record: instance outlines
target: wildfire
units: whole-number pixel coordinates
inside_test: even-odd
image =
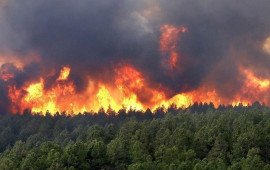
[[[44,78],[40,78],[39,82],[34,83],[27,85],[21,89],[18,89],[14,86],[9,86],[9,96],[11,100],[17,107],[13,107],[13,112],[21,112],[25,109],[30,109],[34,112],[44,114],[48,111],[53,114],[57,112],[65,112],[67,114],[76,114],[80,112],[92,111],[96,112],[102,107],[106,110],[111,108],[117,111],[123,108],[129,109],[142,110],[149,108],[153,110],[161,106],[168,107],[173,104],[175,104],[179,107],[187,107],[191,105],[195,102],[203,102],[208,103],[213,102],[216,108],[221,104],[232,104],[234,107],[240,104],[247,106],[253,102],[249,96],[243,95],[246,93],[254,95],[248,91],[253,91],[257,94],[261,95],[270,89],[270,80],[258,78],[250,71],[240,68],[240,69],[245,77],[245,85],[240,89],[240,93],[236,94],[235,98],[230,101],[223,99],[215,90],[211,90],[204,86],[198,89],[189,92],[177,94],[171,98],[167,99],[164,91],[150,88],[147,81],[144,77],[142,73],[137,70],[131,65],[126,63],[122,63],[115,70],[114,85],[109,85],[98,82],[89,81],[88,91],[81,93],[77,93],[74,83],[68,79],[70,72],[72,71],[70,67],[66,66],[61,69],[59,77],[55,80],[56,85],[50,89],[45,89],[44,84]],[[267,102],[263,97],[262,101]]]
[[[70,72],[70,68],[66,66],[64,67],[63,67],[57,80],[58,81],[63,80],[67,80],[67,79],[69,76]]]
[[[7,68],[2,68],[0,72],[0,77],[6,82],[7,82],[11,79],[14,78],[14,74],[10,73],[9,72]]]
[[[30,101],[38,99],[43,96],[43,79],[41,79],[39,83],[33,84],[32,84],[26,89],[27,93],[26,98],[25,96],[25,101],[29,102]]]
[[[123,92],[124,93],[128,94],[130,92],[129,90],[135,91],[141,89],[144,85],[144,80],[141,73],[133,68],[129,65],[123,65],[125,66],[121,66],[120,65],[121,69],[115,69],[116,74],[115,83],[119,90]]]
[[[251,72],[247,70],[243,70],[243,72],[246,76],[248,81],[247,84],[248,86],[252,86],[257,87],[261,89],[265,89],[269,88],[270,84],[270,80],[266,79],[259,78],[257,77]]]
[[[8,85],[8,95],[12,104],[10,110],[13,113],[22,112],[26,109],[30,109],[36,113],[45,114],[49,112],[54,115],[57,112],[64,112],[71,115],[86,112],[96,112],[102,108],[105,110],[112,109],[117,111],[123,108],[138,110],[144,110],[148,108],[154,110],[162,106],[166,108],[173,104],[185,108],[197,102],[208,103],[213,103],[215,107],[222,105],[231,105],[236,106],[241,104],[247,106],[256,100],[265,103],[269,105],[268,99],[268,95],[270,87],[270,79],[261,78],[256,76],[253,72],[243,67],[239,67],[239,72],[243,75],[242,85],[238,91],[229,99],[224,97],[213,87],[206,82],[196,89],[184,92],[180,92],[169,98],[166,96],[166,88],[161,85],[153,87],[143,72],[133,66],[132,63],[125,62],[121,62],[112,69],[112,80],[110,83],[96,79],[93,80],[89,78],[86,90],[82,92],[78,92],[77,88],[70,75],[73,69],[69,66],[63,66],[58,73],[52,72],[53,77],[56,77],[50,88],[45,87],[47,75],[41,76],[39,80],[34,82],[27,82],[23,85],[19,87],[12,83]],[[185,33],[189,30],[184,26],[180,27],[169,25],[165,25],[160,28],[161,33],[160,38],[160,50],[165,62],[161,64],[169,65],[170,71],[179,71],[179,64],[180,60],[177,47],[179,46],[180,35]],[[1,64],[0,77],[6,84],[16,76],[5,65]],[[23,65],[14,65],[19,70],[23,70]],[[264,46],[264,51],[268,50],[268,39]]]
[[[270,54],[270,37],[268,37],[265,41],[263,45],[263,49],[266,53]]]
[[[57,112],[65,112],[67,114],[73,114],[81,112],[92,111],[97,112],[102,106],[105,110],[111,108],[117,111],[123,108],[138,110],[143,110],[149,107],[155,109],[160,106],[164,106],[167,107],[176,102],[180,106],[188,107],[192,103],[190,96],[179,94],[169,100],[166,99],[164,92],[152,89],[147,86],[147,83],[143,77],[142,73],[137,70],[129,64],[121,64],[118,69],[115,69],[115,81],[114,85],[106,85],[101,83],[97,83],[98,85],[93,85],[93,82],[89,84],[88,90],[82,94],[76,92],[75,87],[72,81],[67,80],[68,76],[71,71],[71,67],[63,67],[58,78],[55,81],[56,85],[50,89],[45,89],[44,84],[44,78],[40,78],[40,82],[33,83],[21,89],[18,89],[14,86],[10,86],[9,95],[13,104],[20,106],[13,108],[12,112],[21,112],[25,109],[31,109],[33,112],[45,114],[47,111],[53,114]],[[144,102],[138,96],[145,98],[150,95],[149,102]],[[64,82],[59,81],[61,80],[65,80]]]
[[[163,56],[168,57],[168,59],[164,61],[169,64],[171,70],[177,67],[177,63],[179,59],[179,55],[176,50],[177,41],[179,40],[179,33],[185,33],[189,30],[187,28],[183,26],[179,28],[171,25],[165,25],[161,27],[160,30],[162,33],[160,37],[160,49],[163,55]]]

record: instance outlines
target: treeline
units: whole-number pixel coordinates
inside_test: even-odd
[[[221,106],[215,110],[212,104],[195,104],[187,109],[180,109],[172,105],[169,109],[159,108],[153,114],[149,109],[144,112],[129,110],[121,110],[116,114],[112,109],[105,112],[102,108],[98,114],[82,114],[75,116],[69,116],[58,114],[54,117],[49,114],[45,116],[33,115],[26,111],[23,115],[12,115],[4,114],[0,115],[0,169],[146,169],[229,169],[248,169],[252,170],[261,169],[270,169],[270,109],[257,103],[247,107],[240,106],[236,107],[227,107]]]

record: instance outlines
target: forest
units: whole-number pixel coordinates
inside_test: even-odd
[[[228,106],[221,106],[214,108],[213,104],[195,104],[188,108],[177,108],[174,104],[167,109],[161,107],[154,111],[149,110],[143,111],[127,110],[123,109],[116,113],[111,108],[106,111],[102,108],[98,113],[92,114],[67,115],[57,113],[54,117],[49,113],[45,116],[33,114],[26,110],[23,114],[10,115],[4,113],[0,114],[0,169],[23,169],[27,170],[46,169],[113,169],[148,170],[163,169],[204,170],[225,169],[236,170],[240,169],[251,170],[270,169],[270,108],[256,102],[251,106],[245,107],[241,105],[236,107]]]

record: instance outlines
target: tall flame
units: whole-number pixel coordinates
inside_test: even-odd
[[[163,55],[169,59],[165,60],[169,65],[171,69],[175,68],[177,67],[177,63],[179,59],[179,55],[176,50],[177,40],[179,40],[179,33],[185,33],[189,30],[187,28],[183,26],[179,28],[171,25],[165,25],[160,28],[160,29],[162,33],[160,37],[160,49]]]
[[[52,84],[49,88],[45,87],[46,75],[41,76],[37,82],[27,82],[20,87],[18,87],[12,83],[8,85],[8,95],[12,104],[10,110],[12,113],[21,112],[25,109],[31,109],[33,112],[45,114],[49,112],[54,115],[57,112],[64,112],[67,114],[76,114],[84,112],[97,112],[101,107],[105,110],[112,109],[117,111],[123,108],[129,109],[142,110],[149,108],[154,110],[161,106],[169,107],[170,105],[175,104],[179,107],[187,107],[197,102],[213,103],[215,107],[223,104],[227,105],[231,104],[235,106],[241,103],[245,106],[249,105],[257,100],[266,104],[270,104],[268,99],[270,87],[270,79],[258,77],[252,71],[241,66],[238,68],[243,78],[243,84],[233,98],[228,99],[219,94],[217,90],[212,88],[206,82],[196,89],[179,93],[169,98],[166,96],[166,87],[153,88],[145,74],[128,62],[120,62],[112,71],[114,74],[109,84],[103,81],[89,78],[88,82],[88,86],[85,91],[79,92],[76,88],[75,84],[70,76],[72,69],[70,66],[63,66]],[[177,27],[170,25],[165,25],[160,28],[161,33],[159,42],[161,53],[164,58],[164,66],[168,65],[171,72],[179,70],[180,56],[177,49],[180,36],[189,30],[185,27]],[[0,78],[6,83],[12,80],[15,75],[2,65],[0,72]],[[267,51],[269,42],[267,40],[264,45],[264,50]],[[20,70],[24,69],[22,64],[15,65]]]
[[[204,86],[196,90],[184,93],[178,94],[168,99],[163,91],[150,88],[147,83],[142,73],[137,70],[131,65],[122,63],[115,71],[115,80],[113,86],[91,81],[89,84],[88,90],[82,94],[81,93],[77,93],[73,82],[68,80],[69,73],[72,71],[70,67],[64,66],[60,72],[60,76],[55,80],[56,84],[52,89],[45,89],[44,84],[44,78],[40,78],[40,81],[35,83],[30,84],[21,89],[17,89],[14,85],[9,87],[9,96],[12,102],[19,107],[12,108],[14,112],[21,112],[25,109],[29,108],[33,112],[45,114],[48,111],[52,113],[61,112],[65,111],[68,114],[74,114],[87,111],[93,111],[97,112],[102,106],[105,110],[111,108],[117,111],[123,108],[139,110],[143,110],[149,108],[153,110],[161,106],[169,107],[171,104],[175,104],[180,107],[187,107],[191,105],[195,102],[204,102],[208,103],[213,102],[216,107],[221,104],[227,104],[238,105],[241,103],[246,106],[255,101],[251,99],[259,99],[243,95],[245,93],[253,94],[248,91],[254,91],[258,95],[262,95],[270,89],[270,80],[258,78],[250,71],[240,68],[245,78],[246,83],[237,95],[230,101],[225,100],[218,95],[215,90],[208,89]],[[143,100],[138,98],[139,96],[144,97],[144,95],[150,96],[150,102],[143,102]],[[266,99],[262,98],[262,101],[267,103]]]

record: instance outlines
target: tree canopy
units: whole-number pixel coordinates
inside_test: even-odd
[[[131,110],[127,111],[123,110],[118,113],[111,111],[108,115],[104,112],[95,114],[81,114],[74,116],[70,116],[58,114],[54,116],[49,115],[44,116],[27,113],[20,115],[14,115],[4,114],[0,115],[0,169],[132,169],[192,169],[196,170],[203,169],[248,169],[252,170],[261,169],[270,169],[270,109],[258,104],[247,107],[220,107],[216,109],[211,105],[203,104],[196,104],[187,109],[172,107],[168,109],[160,108],[153,113],[149,110],[143,112]]]

